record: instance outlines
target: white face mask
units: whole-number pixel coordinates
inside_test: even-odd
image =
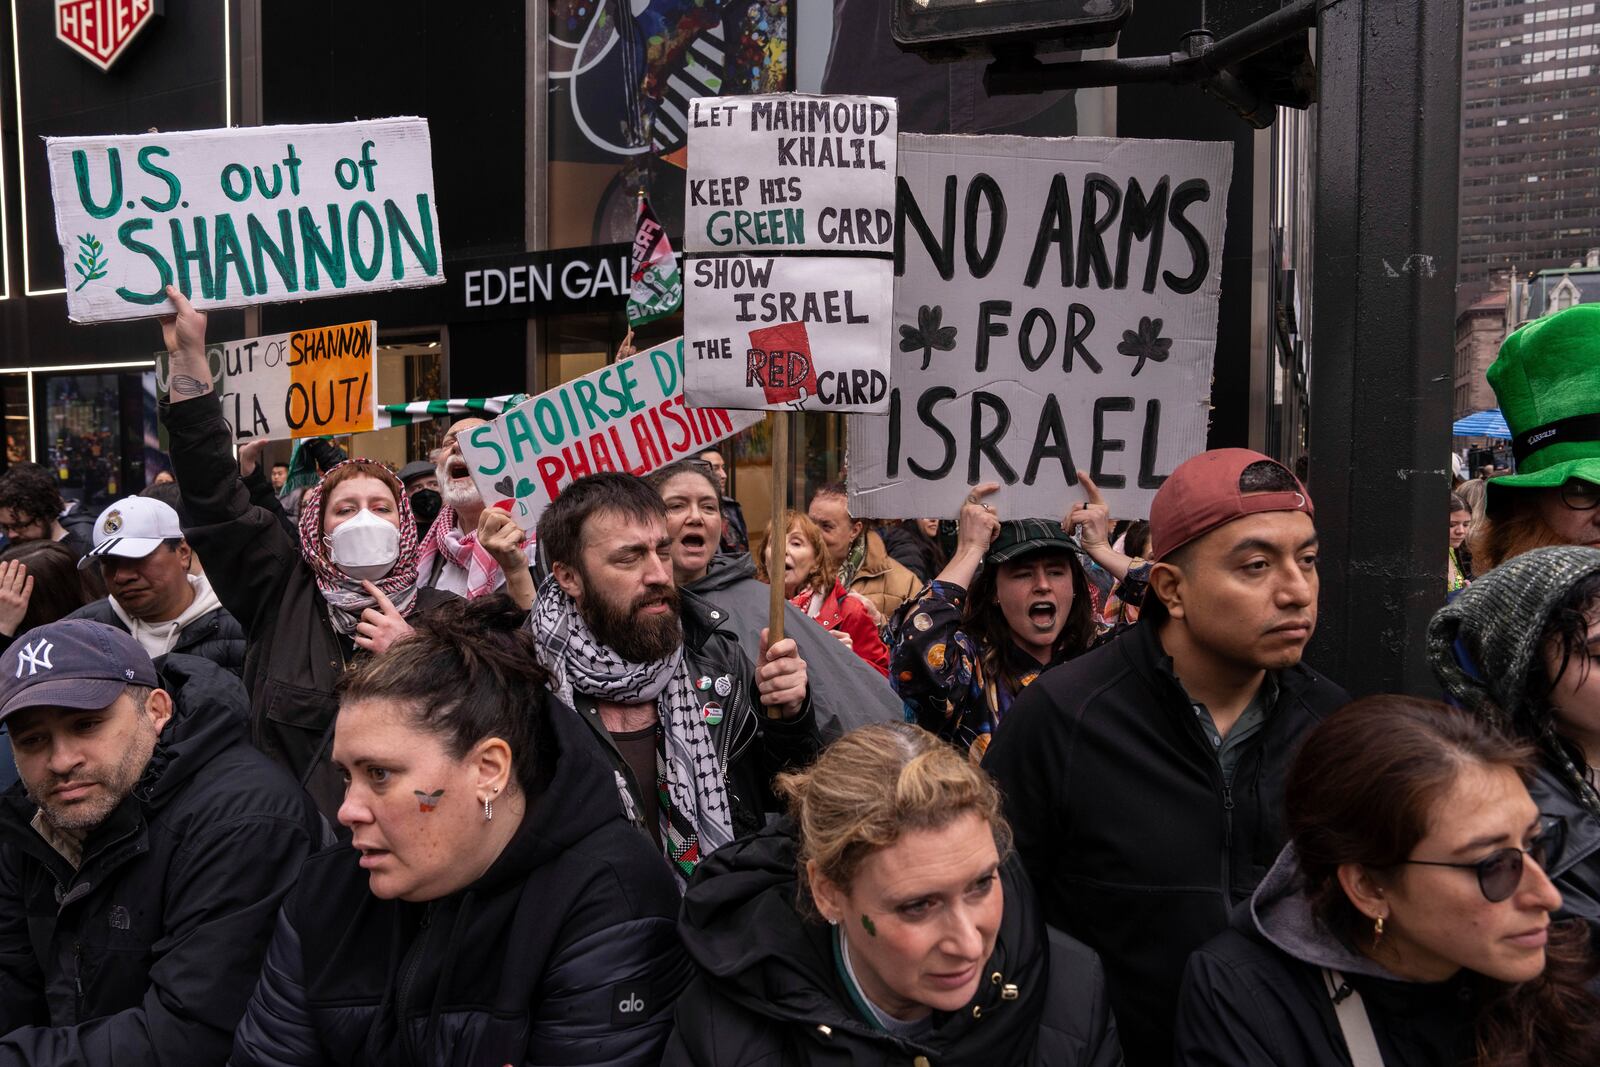
[[[396,526],[374,515],[365,507],[357,515],[347,520],[327,536],[330,562],[349,577],[358,580],[377,580],[387,575],[397,561],[399,553],[399,532]]]

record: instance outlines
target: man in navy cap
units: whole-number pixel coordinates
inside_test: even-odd
[[[246,735],[247,695],[238,679],[206,659],[177,654],[162,657],[159,670],[137,641],[123,630],[87,620],[64,620],[25,632],[0,657],[0,723],[10,735],[21,782],[0,797],[0,1064],[222,1063],[254,983],[275,914],[306,856],[325,838],[320,819],[299,785],[249,745]]]

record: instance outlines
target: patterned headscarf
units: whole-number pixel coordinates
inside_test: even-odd
[[[359,581],[345,574],[329,560],[323,531],[322,496],[329,477],[349,464],[359,464],[391,487],[398,503],[399,552],[395,565],[388,574],[374,583],[403,615],[409,615],[416,601],[418,568],[418,538],[409,500],[397,478],[378,462],[353,458],[332,468],[318,484],[307,490],[303,497],[299,517],[300,547],[302,557],[313,570],[318,588],[329,605],[330,622],[341,633],[354,633],[363,610],[377,605]]]

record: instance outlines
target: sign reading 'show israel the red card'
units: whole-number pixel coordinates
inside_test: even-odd
[[[161,14],[160,0],[56,0],[56,37],[71,49],[103,70],[108,70],[126,51],[131,42]]]

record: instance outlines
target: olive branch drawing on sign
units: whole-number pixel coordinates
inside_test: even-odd
[[[83,280],[75,287],[74,292],[81,290],[89,282],[105,276],[107,264],[101,257],[103,246],[91,233],[77,237],[81,249],[74,268]]]

